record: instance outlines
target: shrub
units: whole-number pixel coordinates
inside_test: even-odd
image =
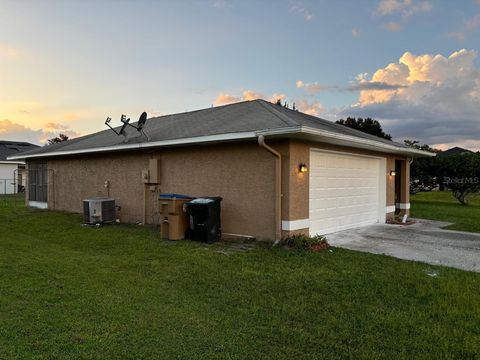
[[[316,235],[317,236],[299,235],[293,235],[282,240],[282,242],[285,246],[298,250],[306,250],[319,251],[324,249],[328,249],[330,246],[324,236]]]

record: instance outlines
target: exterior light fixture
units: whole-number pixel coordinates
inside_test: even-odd
[[[308,172],[308,168],[306,164],[300,164],[299,167],[299,172],[302,173]]]
[[[389,173],[390,176],[395,176],[396,174],[397,173],[393,170],[392,169]]]

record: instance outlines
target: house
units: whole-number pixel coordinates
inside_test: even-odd
[[[24,174],[25,168],[25,164],[23,161],[15,160],[7,160],[7,157],[17,155],[22,152],[29,151],[38,147],[39,146],[27,142],[9,141],[4,141],[0,140],[0,194],[13,194],[24,188],[25,184],[25,178]]]
[[[439,152],[437,156],[440,158],[442,158],[450,156],[457,155],[470,154],[474,152],[467,149],[459,147],[454,147],[452,148],[451,148],[441,152]]]
[[[324,234],[344,229],[376,223],[383,223],[397,211],[406,214],[409,208],[409,165],[412,158],[433,155],[312,116],[261,100],[254,100],[200,110],[152,118],[145,123],[144,134],[127,125],[126,136],[118,136],[110,129],[39,149],[10,159],[26,160],[29,171],[27,202],[31,206],[81,213],[83,199],[98,195],[113,197],[120,207],[119,214],[122,222],[159,223],[158,193],[180,193],[195,196],[222,196],[222,228],[224,233],[251,235],[263,239],[276,239],[291,233]]]

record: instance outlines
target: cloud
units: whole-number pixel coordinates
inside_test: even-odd
[[[288,97],[284,94],[280,93],[273,93],[271,97],[266,96],[261,93],[256,92],[252,90],[244,90],[241,95],[237,96],[232,95],[225,93],[220,93],[214,101],[213,104],[216,106],[229,104],[243,101],[247,101],[259,99],[264,99],[268,101],[275,102],[279,99],[283,101]]]
[[[316,94],[322,91],[327,90],[331,88],[330,86],[320,84],[316,82],[310,83],[305,83],[305,82],[301,80],[297,80],[295,84],[296,84],[296,87],[300,89],[304,89],[307,93],[311,95]]]
[[[370,116],[382,120],[387,132],[391,133],[397,138],[405,138],[418,139],[429,144],[443,144],[469,142],[480,142],[477,135],[480,131],[480,69],[475,65],[476,51],[463,49],[446,57],[440,54],[429,54],[415,55],[407,51],[399,60],[375,71],[371,77],[362,73],[356,80],[361,88],[357,103],[342,111],[340,116]],[[377,83],[392,85],[392,88],[378,89],[368,89],[365,84],[374,84]]]
[[[356,84],[352,85],[347,88],[348,91],[356,91],[371,90],[369,91],[376,90],[395,90],[404,87],[406,87],[406,85],[394,84],[389,84],[384,82],[372,81],[363,81],[365,82],[360,82]]]
[[[477,14],[471,19],[465,22],[465,26],[467,30],[471,31],[475,31],[479,26],[480,28],[480,14]]]
[[[393,22],[389,22],[383,25],[383,27],[387,30],[391,32],[397,32],[401,30],[401,25],[399,23]]]
[[[459,31],[460,32],[449,32],[447,35],[449,38],[454,39],[460,42],[464,41],[465,37],[465,34],[463,32]]]
[[[229,94],[224,93],[220,93],[214,101],[213,104],[216,106],[228,104],[242,101],[242,98],[233,96]]]
[[[301,4],[303,3],[297,2],[292,2],[291,0],[290,5],[290,12],[293,13],[298,14],[302,16],[306,22],[310,21],[314,18],[314,14],[312,13]]]
[[[322,104],[318,101],[308,102],[310,101],[304,100],[299,100],[295,102],[295,104],[296,108],[300,111],[309,115],[318,116],[326,111]]]
[[[395,84],[387,83],[379,81],[368,81],[368,73],[363,73],[356,76],[356,83],[347,87],[334,86],[326,85],[322,85],[316,82],[310,83],[306,83],[301,80],[296,80],[296,87],[300,89],[304,89],[306,93],[310,95],[314,95],[322,91],[333,91],[346,92],[344,91],[352,92],[366,90],[394,90],[407,85],[403,84]]]
[[[432,6],[430,2],[426,1],[419,1],[417,2],[413,0],[381,0],[378,4],[374,14],[382,16],[391,15],[398,13],[404,17],[408,17],[420,12],[428,12],[432,10]]]
[[[36,130],[17,123],[12,122],[8,119],[0,120],[0,138],[3,140],[20,141],[24,141],[36,144],[42,144],[46,143],[48,139],[57,136],[62,133],[72,138],[80,136],[78,132],[71,130],[65,125],[54,123],[48,123],[41,129]]]
[[[480,26],[480,13],[479,13],[472,18],[466,21],[465,21],[463,30],[459,31],[451,32],[447,34],[448,37],[456,40],[460,42],[464,41],[465,37],[469,34],[476,31]]]
[[[224,93],[219,94],[214,101],[215,106],[224,105],[237,102],[251,100],[260,99],[264,99],[273,103],[274,103],[278,100],[285,102],[288,98],[286,94],[282,93],[274,93],[269,97],[257,92],[250,90],[245,90],[241,95],[237,96],[232,95]],[[310,115],[317,116],[323,113],[326,111],[322,104],[318,100],[310,101],[303,99],[299,99],[301,100],[296,100],[291,103],[289,102],[290,107],[294,103],[297,109],[302,112]]]

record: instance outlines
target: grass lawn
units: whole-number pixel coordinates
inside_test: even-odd
[[[462,205],[455,199],[451,193],[446,191],[438,192],[433,191],[431,192],[422,192],[411,196],[411,217],[447,221],[455,224],[447,226],[447,229],[474,232],[480,232],[480,194],[471,195],[468,199],[469,205]]]
[[[114,226],[97,229],[80,227],[81,217],[74,214],[2,207],[0,215],[0,358],[79,358],[118,359],[130,358],[189,359],[301,359],[324,358],[479,358],[480,351],[480,274],[400,260],[388,257],[338,249],[319,253],[304,253],[258,245],[249,251],[237,251],[232,245],[216,244],[210,246],[189,242],[168,242],[160,240],[156,229],[131,226]],[[430,271],[437,271],[438,277],[429,276]]]

